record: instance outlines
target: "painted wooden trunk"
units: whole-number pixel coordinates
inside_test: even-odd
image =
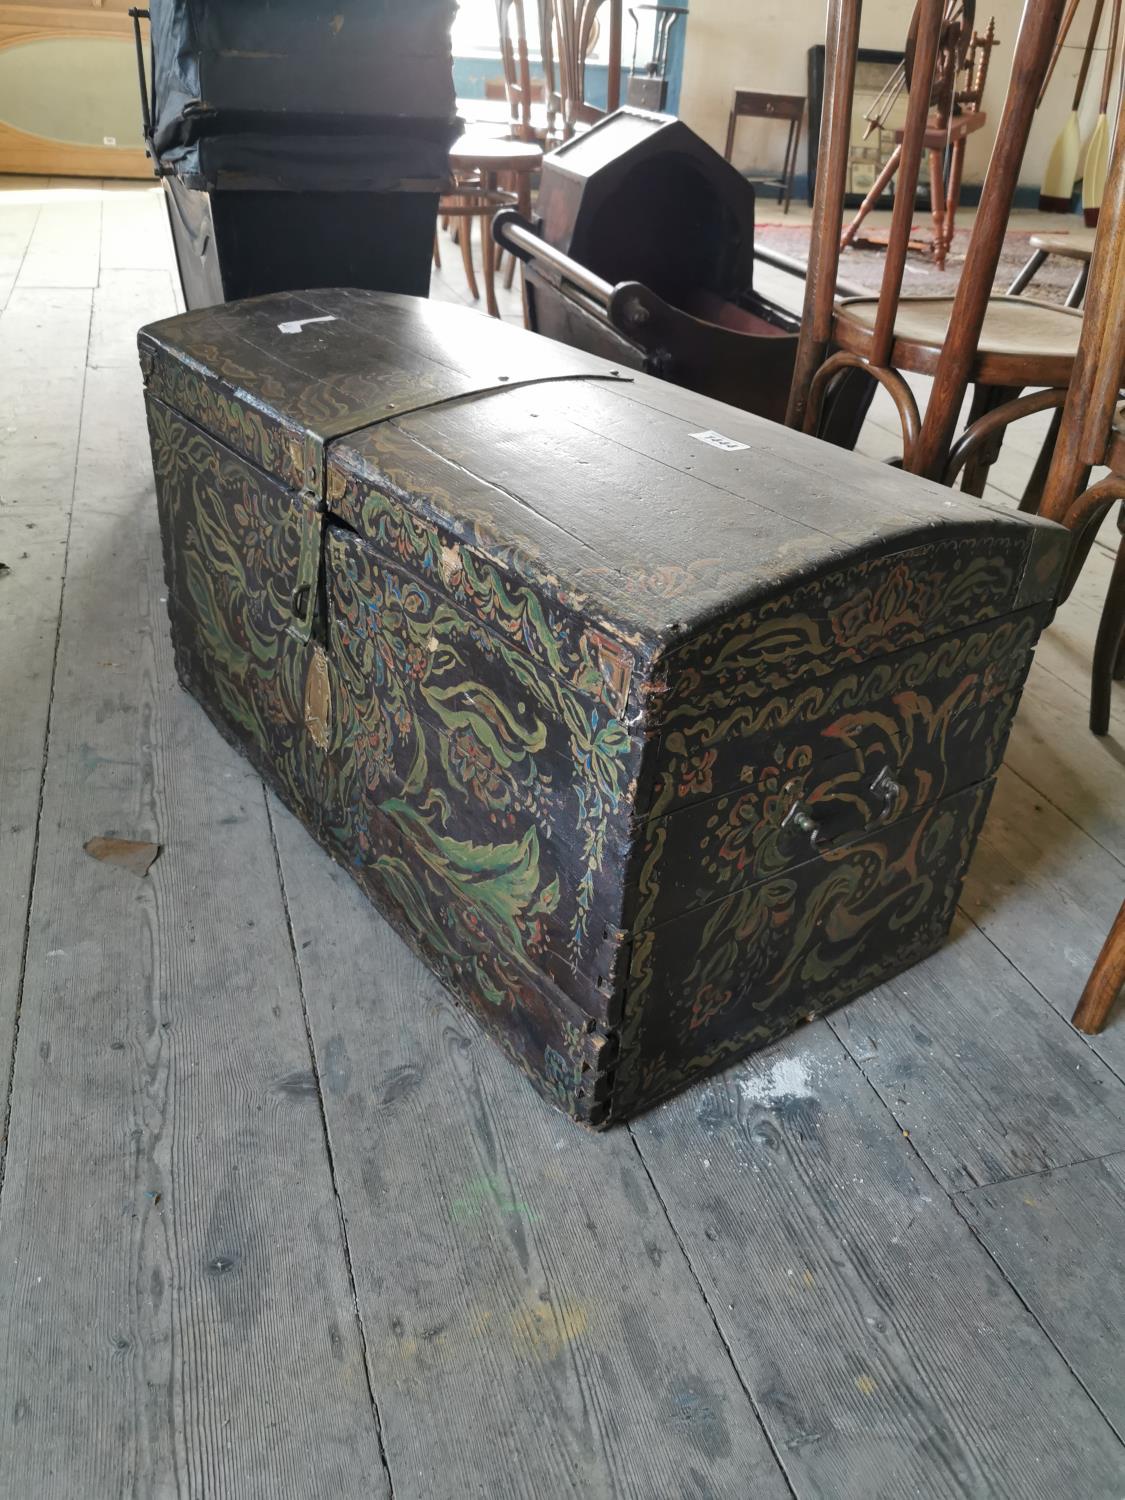
[[[347,290],[282,295],[196,312],[143,329],[140,341],[176,658],[182,683],[533,1083],[573,1117],[596,1126],[624,1117],[913,963],[946,936],[1038,634],[1049,618],[1066,542],[1061,529],[951,493],[730,408],[465,311],[414,299]]]

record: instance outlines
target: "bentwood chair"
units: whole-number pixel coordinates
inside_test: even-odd
[[[1087,1034],[1098,1034],[1103,1028],[1113,1004],[1125,985],[1125,904],[1123,904],[1092,970],[1072,1019],[1072,1025]]]
[[[1115,138],[1090,266],[1083,329],[1039,512],[1067,526],[1073,534],[1073,553],[1064,586],[1064,598],[1072,587],[1102,521],[1119,501],[1125,501],[1125,412],[1120,407],[1122,374],[1125,369],[1125,92],[1118,104]],[[1125,676],[1125,539],[1120,545],[1097,637],[1093,658],[1090,727],[1098,735],[1108,732],[1113,680]],[[1090,486],[1091,468],[1105,465],[1109,474]]]
[[[504,93],[509,107],[509,133],[512,139],[544,146],[554,136],[554,118],[548,95],[546,76],[533,78],[531,73],[527,22],[523,0],[497,0],[497,10]],[[536,1],[537,9],[533,13],[539,35],[543,32],[542,6]]]
[[[500,208],[515,207],[525,216],[530,216],[532,178],[542,164],[543,148],[536,143],[532,115],[533,94],[522,0],[498,0],[497,11],[501,51],[510,116],[510,135],[505,139],[470,130],[455,142],[450,152],[451,189],[439,200],[439,220],[458,220],[458,234],[466,279],[474,300],[479,296],[472,256],[472,222],[479,217],[481,228],[483,276],[487,311],[491,317],[500,317],[495,288],[497,253],[491,235],[491,221]]]
[[[1032,234],[1029,239],[1030,256],[1008,288],[1008,296],[1020,295],[1032,282],[1048,259],[1053,256],[1072,261],[1078,268],[1065,301],[1067,307],[1080,307],[1084,298],[1095,235],[1094,230],[1081,227],[1073,231],[1049,232],[1045,231]]]
[[[543,60],[557,84],[548,83],[554,91],[554,105],[561,117],[562,139],[570,139],[580,128],[594,123],[620,106],[623,10],[622,0],[543,0],[549,23],[543,27],[542,35],[550,34]],[[602,25],[607,21],[609,26],[607,59],[608,69],[606,109],[593,105],[588,101],[586,71],[590,51]]]
[[[921,158],[926,139],[931,90],[945,10],[944,0],[918,0],[913,83],[902,133],[902,151],[882,287],[878,297],[835,299],[858,41],[860,0],[830,0],[820,154],[803,322],[787,416],[790,425],[814,432],[826,392],[848,372],[858,369],[884,387],[894,399],[902,425],[904,469],[951,483],[960,474],[964,490],[980,495],[1006,425],[1033,412],[1061,406],[1074,363],[1083,321],[1079,312],[1025,298],[993,296],[991,290],[1037,98],[1061,18],[1064,0],[1027,0],[1015,48],[1009,86],[959,285],[954,296],[903,297],[902,285]],[[923,418],[905,373],[932,375],[934,384]],[[963,398],[970,384],[975,388],[967,430],[953,445]],[[1024,387],[1048,387],[1022,397]]]

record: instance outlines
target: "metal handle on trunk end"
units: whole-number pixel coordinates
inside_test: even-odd
[[[894,778],[889,766],[884,766],[871,785],[870,791],[883,802],[883,806],[875,821],[884,823],[892,816],[896,808],[902,792],[902,787]]]
[[[819,850],[824,838],[823,832],[818,825],[815,819],[802,802],[797,800],[785,816],[782,823],[783,828],[791,827],[808,836],[811,847],[815,850]]]
[[[878,811],[868,817],[863,825],[839,828],[833,833],[820,823],[808,804],[799,799],[795,800],[782,820],[782,828],[791,829],[806,836],[813,851],[820,852],[830,839],[838,839],[845,836],[856,836],[890,820],[897,809],[903,790],[889,766],[884,766],[870,784],[868,793],[881,804]],[[831,819],[831,808],[826,811]]]

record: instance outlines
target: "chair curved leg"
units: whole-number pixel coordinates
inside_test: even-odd
[[[1109,732],[1112,686],[1125,641],[1125,536],[1119,547],[1097,634],[1092,664],[1091,685],[1090,728],[1093,733],[1100,736]]]
[[[1111,1008],[1125,981],[1125,904],[1117,916],[1091,973],[1072,1019],[1072,1025],[1088,1034],[1096,1034],[1102,1030]]]
[[[980,441],[974,447],[963,465],[962,492],[978,498],[983,495],[991,467],[999,456],[1006,424],[994,423],[987,426]],[[971,431],[978,423],[999,409],[1018,400],[1021,388],[983,386],[978,384],[974,389],[967,424],[967,431]]]
[[[1055,412],[1048,432],[1041,447],[1031,474],[1019,502],[1019,510],[1024,513],[1033,514],[1037,512],[1040,503],[1061,427],[1062,419],[1062,406]]]
[[[475,301],[479,301],[479,291],[474,270],[472,250],[472,227],[473,219],[471,214],[466,213],[458,220],[459,238],[465,275],[471,296]],[[469,199],[462,199],[464,206],[469,208]]]
[[[1091,486],[1076,498],[1058,518],[1072,534],[1073,539],[1058,598],[1060,604],[1067,600],[1081,571],[1102,522],[1115,503],[1125,500],[1125,478],[1111,473],[1106,478]]]
[[[993,404],[966,427],[965,431],[954,445],[942,477],[943,483],[951,487],[962,469],[967,469],[978,453],[987,443],[999,447],[998,438],[1008,426],[1024,417],[1052,408],[1061,409],[1067,394],[1065,389],[1048,388]],[[995,456],[994,451],[984,470],[985,476]],[[1004,388],[992,388],[1002,392]]]
[[[816,432],[822,404],[830,383],[842,371],[853,368],[861,369],[886,389],[895,403],[902,427],[904,448],[903,462],[907,468],[921,427],[921,421],[915,397],[908,384],[896,370],[873,365],[862,356],[846,351],[838,351],[827,359],[817,371],[811,383],[802,428],[807,434]]]
[[[517,210],[525,220],[530,220],[532,204],[531,182],[528,173],[519,173],[515,181],[516,203]],[[516,261],[516,256],[509,254],[507,260],[504,283],[506,289],[511,289],[513,284]]]
[[[821,441],[852,451],[856,448],[863,425],[871,406],[878,383],[862,369],[852,368],[840,372],[830,383],[823,397],[815,431]]]
[[[489,171],[482,174],[483,201],[486,209],[481,216],[482,259],[486,306],[489,316],[499,319],[500,315],[495,292],[496,254],[498,247],[493,240],[491,232],[492,204],[495,200],[498,186],[497,173]]]

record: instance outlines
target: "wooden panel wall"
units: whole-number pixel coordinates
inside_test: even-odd
[[[152,178],[152,166],[142,149],[77,144],[26,133],[0,119],[0,173],[69,176]],[[45,40],[64,38],[119,38],[122,45],[133,46],[133,24],[128,15],[130,0],[91,0],[84,6],[72,0],[33,0],[20,4],[0,3],[0,51]]]

